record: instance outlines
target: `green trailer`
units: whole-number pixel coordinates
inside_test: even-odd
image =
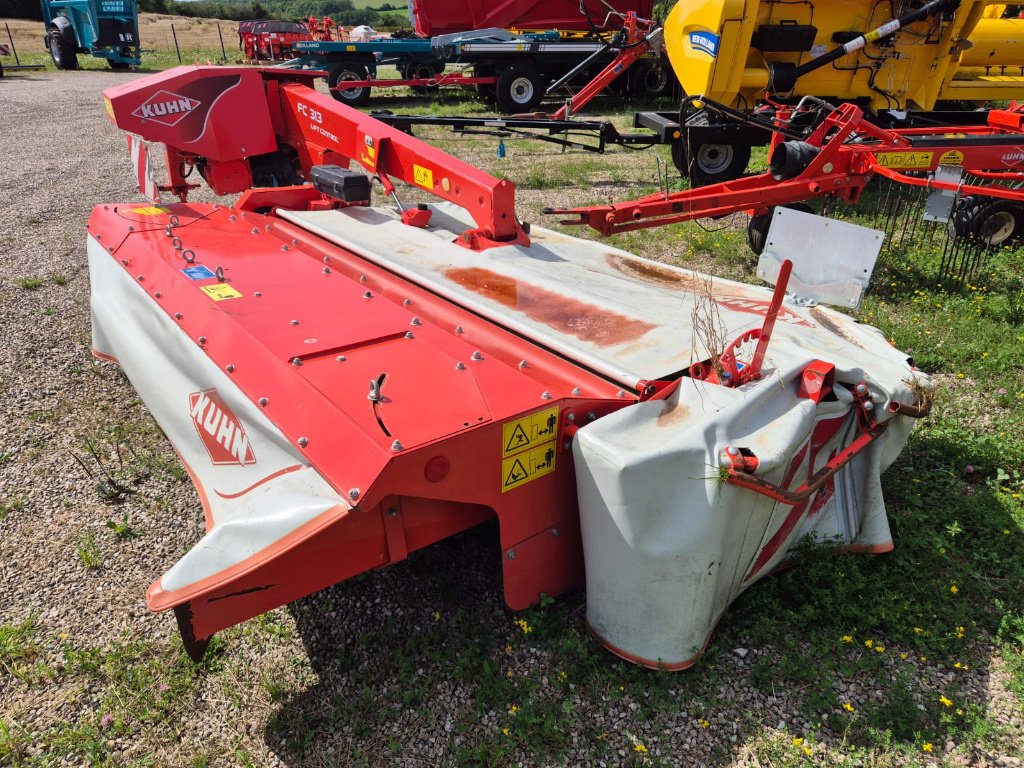
[[[78,54],[86,54],[107,60],[112,69],[127,69],[141,64],[138,29],[138,0],[40,0],[46,31],[44,40],[57,67],[66,70],[78,68]]]

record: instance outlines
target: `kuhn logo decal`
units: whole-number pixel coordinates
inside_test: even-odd
[[[729,310],[754,314],[762,316],[766,316],[771,302],[731,296],[719,296],[714,300],[720,305]],[[807,327],[815,326],[803,319],[786,307],[780,307],[777,319],[779,321]]]
[[[256,458],[246,433],[240,421],[226,405],[214,388],[189,394],[190,414],[199,436],[209,453],[213,465],[227,465],[234,464],[246,466],[256,463]]]
[[[140,105],[132,114],[143,120],[151,120],[169,126],[174,126],[195,109],[201,105],[200,101],[165,90],[160,90]]]
[[[1013,167],[1024,163],[1024,148],[1016,147],[1012,150],[1002,155],[1001,159],[1004,164],[1009,167]]]
[[[689,39],[692,49],[701,52],[706,53],[714,59],[717,55],[720,39],[716,34],[709,32],[697,31],[689,32]]]

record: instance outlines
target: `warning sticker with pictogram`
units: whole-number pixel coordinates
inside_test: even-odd
[[[556,455],[556,442],[552,440],[532,449],[503,460],[502,465],[502,492],[506,492],[554,471]]]
[[[504,425],[503,430],[503,458],[554,439],[557,435],[559,408],[555,406],[550,408]]]

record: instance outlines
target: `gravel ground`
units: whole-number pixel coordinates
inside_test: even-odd
[[[62,648],[136,649],[129,665],[182,666],[172,617],[149,614],[142,599],[147,586],[202,535],[202,507],[164,438],[117,368],[92,359],[84,228],[94,203],[138,200],[122,134],[105,119],[100,91],[133,75],[93,71],[9,77],[0,81],[0,112],[6,151],[0,154],[0,242],[6,265],[0,278],[5,343],[0,346],[0,499],[7,511],[0,519],[0,624],[12,625],[37,616],[36,658],[52,668],[27,682],[0,666],[0,721],[18,723],[27,757],[44,749],[39,734],[77,722],[92,722],[115,673],[103,666],[90,678],[60,675]],[[442,765],[480,730],[498,730],[508,714],[475,708],[473,681],[440,661],[393,676],[387,667],[402,664],[402,642],[436,625],[485,628],[480,641],[502,649],[514,617],[503,607],[496,533],[485,527],[416,554],[398,566],[366,575],[226,633],[216,662],[173,703],[163,719],[105,740],[113,765],[147,758],[150,764]],[[636,713],[647,706],[641,685],[624,694],[584,698],[568,690],[581,729],[569,735],[568,765],[649,764],[653,757],[668,765],[759,764],[755,751],[766,739],[788,743],[810,727],[785,690],[768,695],[749,684],[750,665],[775,653],[769,647],[718,656],[715,716],[706,724],[681,695],[667,705],[669,717],[646,719]],[[990,751],[947,754],[955,764],[1018,765],[1000,744],[1024,743],[1019,707],[1004,688],[997,658],[987,669],[973,670],[964,687],[1010,735]],[[551,661],[549,647],[518,643],[501,666],[510,678]],[[867,701],[874,693],[849,680],[838,683],[847,701]],[[522,743],[495,764],[537,764]],[[551,191],[523,196],[527,208],[558,202]],[[416,707],[402,704],[408,679],[421,681]],[[842,734],[826,731],[817,736],[822,749],[841,748]],[[127,521],[141,535],[119,539],[107,524]],[[931,690],[943,690],[942,673],[921,667]],[[84,568],[81,552],[92,552],[101,567]]]

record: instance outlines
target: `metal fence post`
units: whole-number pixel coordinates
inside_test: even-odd
[[[175,28],[175,27],[172,21],[171,25],[171,29],[175,47],[178,60],[180,65],[182,63],[182,59]]]

